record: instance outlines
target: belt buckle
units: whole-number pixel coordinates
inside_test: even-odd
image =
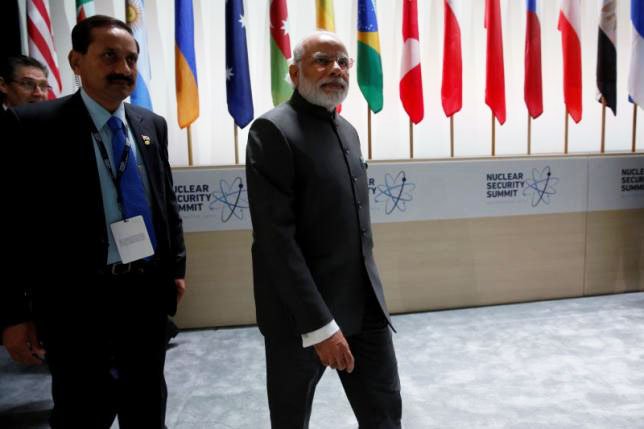
[[[119,263],[113,264],[111,267],[111,274],[116,276],[119,275],[125,274],[131,271],[132,267],[132,263],[131,262],[126,264]]]

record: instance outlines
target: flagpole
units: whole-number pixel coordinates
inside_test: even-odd
[[[491,112],[492,126],[492,131],[491,135],[492,139],[491,150],[491,155],[494,156],[495,156],[495,121],[494,114],[495,113]]]
[[[371,111],[368,105],[368,155],[368,159],[371,160],[372,158],[372,145],[371,126]]]
[[[413,127],[413,123],[410,118],[409,121],[409,126],[410,146],[410,158],[413,159],[414,157],[414,144]]]
[[[234,130],[234,142],[235,160],[235,164],[239,164],[238,145],[238,128],[235,122],[233,120]]]
[[[636,103],[633,103],[633,113],[632,134],[632,152],[636,152],[636,133],[637,113],[637,107],[638,107]]]
[[[566,108],[565,115],[565,126],[564,145],[564,154],[568,154],[568,113]]]
[[[192,144],[191,129],[191,125],[187,125],[187,136],[188,150],[189,166],[193,166],[193,159]]]
[[[454,155],[454,115],[453,113],[451,117],[450,115],[450,148],[451,156],[453,159]]]
[[[531,117],[529,112],[528,115],[528,128],[527,137],[528,137],[527,154],[530,155],[531,153]]]
[[[600,153],[604,154],[605,150],[605,131],[606,109],[606,98],[602,96],[601,100],[602,102],[602,112],[601,133],[601,138]]]

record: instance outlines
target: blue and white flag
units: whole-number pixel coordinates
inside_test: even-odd
[[[251,85],[250,80],[245,27],[246,23],[242,0],[227,0],[225,8],[226,58],[226,81],[228,110],[237,125],[242,129],[251,122],[254,117]]]
[[[640,0],[631,0],[631,21],[633,26],[632,35],[632,45],[630,69],[628,83],[629,99],[640,107],[644,109],[644,1]]]
[[[139,54],[137,66],[137,79],[135,87],[130,97],[131,103],[144,107],[152,111],[152,104],[149,91],[149,83],[151,79],[151,72],[144,16],[144,0],[127,0],[127,4],[126,19],[133,32],[135,38],[139,46]]]

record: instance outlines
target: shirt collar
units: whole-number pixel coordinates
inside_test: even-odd
[[[117,116],[125,125],[127,128],[127,122],[123,102],[121,102],[119,106],[113,114],[108,111],[92,98],[81,87],[80,93],[83,101],[97,130],[102,130],[111,116]]]

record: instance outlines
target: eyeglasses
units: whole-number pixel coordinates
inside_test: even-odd
[[[334,57],[321,53],[314,53],[313,56],[313,63],[322,68],[328,68],[332,67],[334,63],[337,63],[340,69],[344,71],[348,70],[354,65],[354,60],[345,55],[341,55]]]
[[[28,78],[24,78],[19,80],[12,81],[17,84],[27,91],[34,92],[38,88],[43,92],[47,92],[53,88],[45,81],[37,81],[33,79]]]

